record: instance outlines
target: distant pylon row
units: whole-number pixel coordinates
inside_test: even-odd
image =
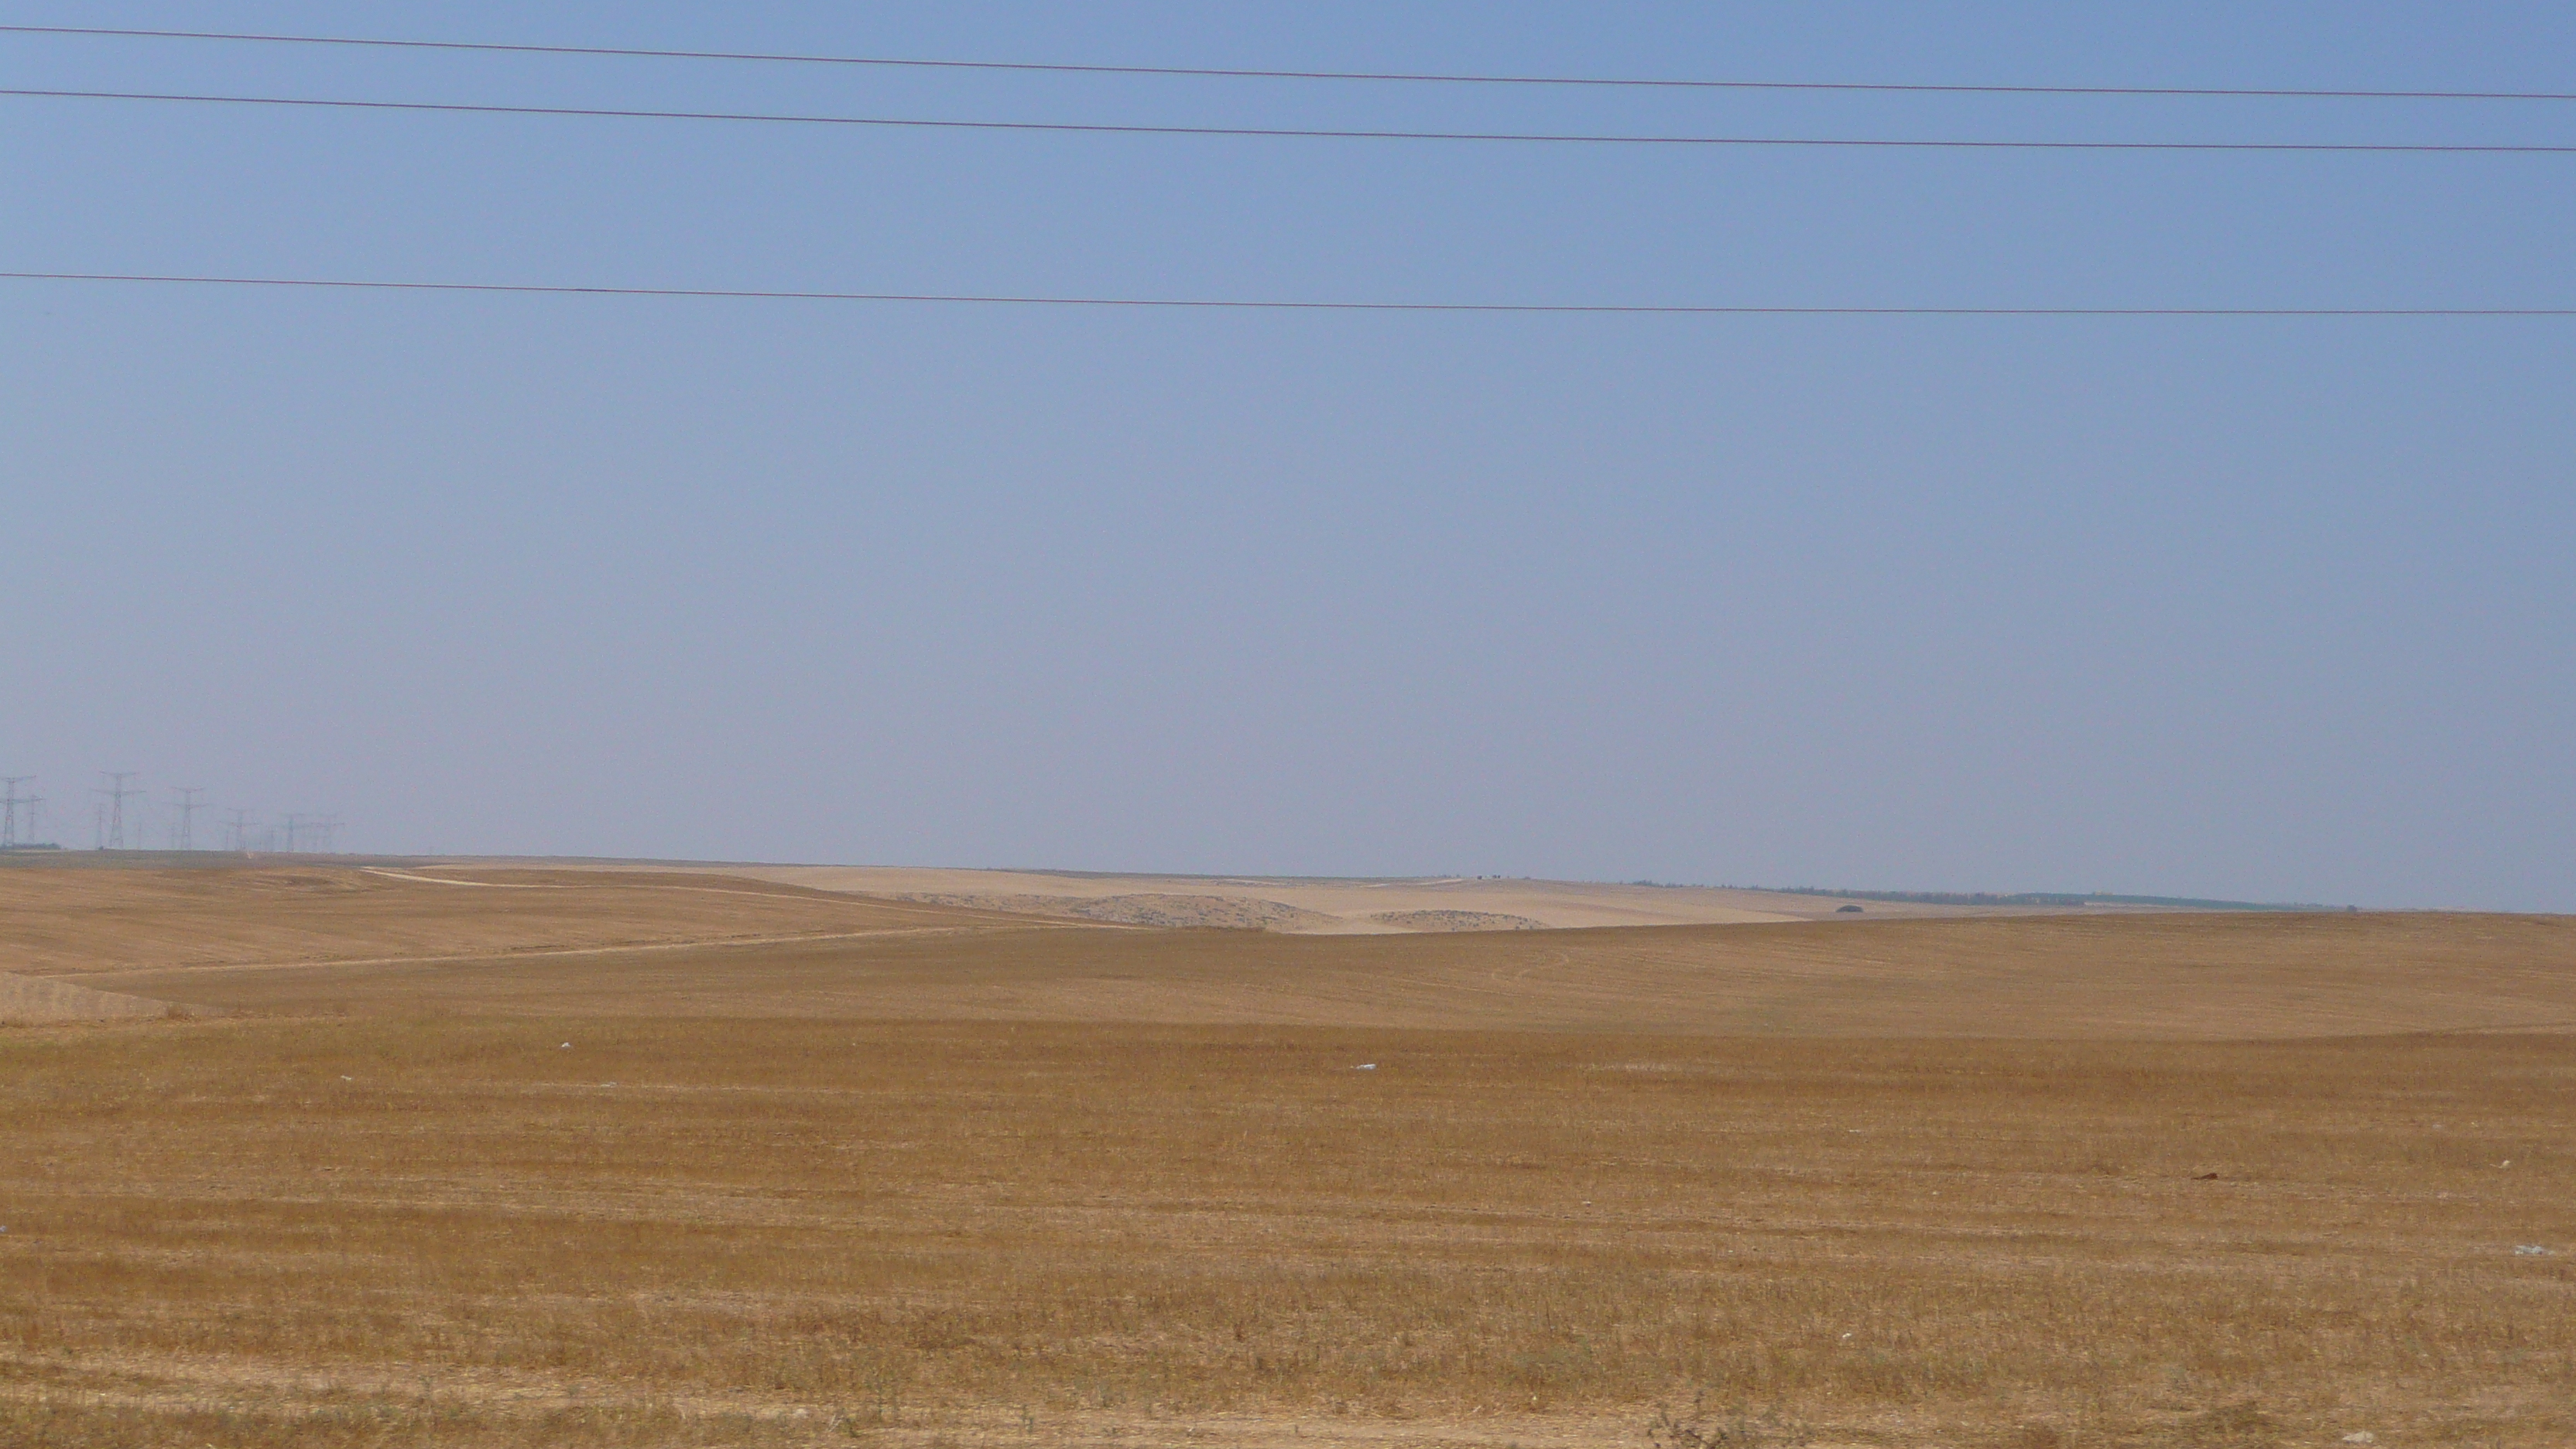
[[[334,853],[345,823],[339,817],[306,812],[285,814],[272,821],[261,821],[248,809],[227,809],[223,849],[245,853]],[[132,784],[139,771],[103,771],[103,785],[92,789],[92,848],[102,850],[150,849],[142,812],[128,807],[149,793]],[[46,798],[33,792],[36,776],[0,776],[0,850],[51,850],[63,848],[61,843],[39,839],[39,808]],[[194,817],[206,808],[204,787],[172,787],[165,815],[164,847],[176,851],[199,850]]]

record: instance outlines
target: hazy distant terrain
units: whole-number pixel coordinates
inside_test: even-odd
[[[1815,919],[1847,914],[1903,917],[2137,908],[2017,899],[1935,902],[1726,888],[1469,877],[1378,879],[1270,878],[831,866],[729,867],[748,877],[854,894],[1084,919],[1163,926],[1249,927],[1299,934],[1386,934],[1422,931],[1744,923]]]

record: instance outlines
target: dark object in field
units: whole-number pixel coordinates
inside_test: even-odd
[[[2216,1172],[2210,1172],[2199,1175],[2195,1180],[2204,1181],[2213,1181],[2220,1180],[2220,1174]]]
[[[1838,908],[1837,913],[1862,913],[1864,908],[1858,905],[1845,905]]]

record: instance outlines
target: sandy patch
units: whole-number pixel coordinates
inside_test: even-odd
[[[34,1025],[167,1016],[173,1009],[168,1003],[137,996],[96,990],[63,981],[0,974],[0,1025]]]

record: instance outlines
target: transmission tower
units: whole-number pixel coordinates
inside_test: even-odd
[[[246,853],[250,850],[249,817],[251,812],[246,809],[232,809],[225,812],[230,818],[226,823],[227,839],[227,848],[236,852]]]
[[[173,793],[179,797],[177,805],[178,819],[172,835],[173,848],[182,851],[193,851],[193,814],[203,807],[198,797],[206,792],[202,787],[172,787]]]
[[[111,786],[93,789],[92,794],[107,797],[101,803],[106,812],[99,836],[99,848],[121,850],[125,848],[124,812],[126,800],[146,793],[127,784],[138,772],[101,772],[103,777],[111,780]]]
[[[19,810],[22,804],[30,807],[25,831],[31,840],[34,833],[33,797],[21,797],[20,787],[33,781],[37,777],[0,777],[0,849],[12,848],[21,843]]]
[[[312,817],[304,814],[290,813],[283,816],[285,831],[283,852],[290,855],[297,853],[299,835],[305,828],[305,822]]]

